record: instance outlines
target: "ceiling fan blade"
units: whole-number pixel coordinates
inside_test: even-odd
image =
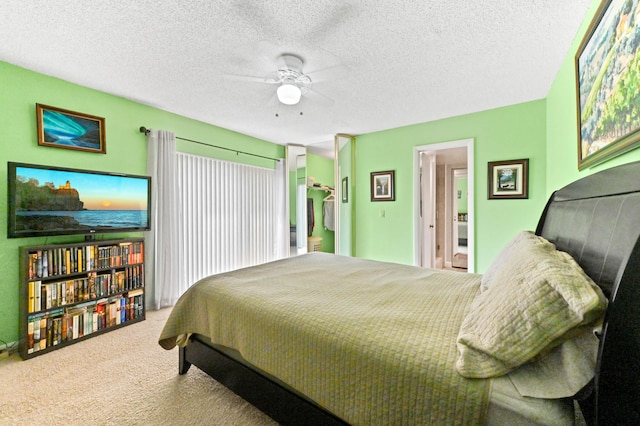
[[[274,43],[266,40],[262,40],[257,43],[258,50],[263,57],[267,59],[274,69],[278,69],[285,68],[287,65],[282,56],[284,52],[282,48]]]
[[[311,79],[312,83],[316,83],[321,82],[332,80],[337,80],[347,76],[350,70],[348,66],[342,64],[338,64],[306,73],[305,74]]]
[[[273,93],[266,104],[266,106],[270,108],[272,107],[276,107],[280,105],[281,105],[277,97],[276,91],[273,92]]]
[[[359,7],[349,2],[344,2],[332,10],[325,10],[326,15],[321,20],[317,22],[308,29],[307,33],[310,39],[318,41],[326,39],[328,35],[336,32],[349,21],[353,17],[358,15]]]
[[[308,88],[307,88],[305,93],[302,96],[303,99],[307,98],[310,102],[319,104],[325,106],[330,106],[334,104],[334,100],[327,96],[318,92],[318,91]]]
[[[278,84],[279,82],[275,77],[271,76],[264,77],[241,75],[223,74],[223,78],[227,80],[236,81],[248,82],[268,84]]]

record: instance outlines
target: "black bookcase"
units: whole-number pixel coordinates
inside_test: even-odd
[[[24,247],[20,248],[20,354],[23,359],[29,359],[89,338],[145,319],[144,296],[144,238],[129,238],[125,239]]]

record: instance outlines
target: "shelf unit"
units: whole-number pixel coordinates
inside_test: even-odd
[[[21,288],[20,311],[20,354],[23,359],[29,359],[89,338],[145,319],[144,296],[144,238],[128,238],[124,239],[24,247],[20,247],[20,284]]]

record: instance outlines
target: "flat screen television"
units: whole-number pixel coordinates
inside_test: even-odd
[[[151,189],[151,177],[144,176],[19,163],[8,162],[8,238],[81,234],[89,236],[95,234],[121,232],[145,231],[150,229]]]

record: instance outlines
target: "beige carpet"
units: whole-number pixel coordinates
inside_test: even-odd
[[[276,425],[271,419],[193,366],[185,376],[179,376],[177,372],[178,354],[176,349],[167,352],[157,344],[157,339],[170,309],[148,311],[146,320],[26,361],[15,354],[0,362],[0,425],[117,425]]]

